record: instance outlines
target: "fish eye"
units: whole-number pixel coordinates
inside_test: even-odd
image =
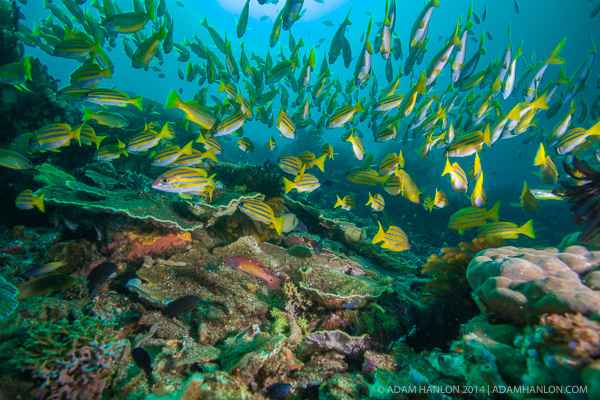
[[[166,178],[165,178],[161,180],[161,183],[167,183],[168,182]]]

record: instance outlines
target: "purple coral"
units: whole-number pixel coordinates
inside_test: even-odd
[[[47,400],[67,400],[84,399],[88,400],[101,399],[103,391],[109,382],[115,366],[123,359],[129,348],[129,343],[126,339],[119,341],[102,345],[93,341],[83,347],[70,351],[65,360],[46,364],[35,374],[39,378],[45,379],[43,385],[32,392],[32,398]]]

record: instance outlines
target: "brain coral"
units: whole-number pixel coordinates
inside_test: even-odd
[[[536,317],[545,313],[553,314],[580,313],[589,317],[600,315],[600,251],[590,251],[582,246],[570,246],[561,253],[558,249],[550,248],[539,250],[526,248],[504,247],[487,250],[480,253],[470,262],[467,271],[467,278],[474,291],[479,304],[489,311],[497,313],[516,321],[524,322],[528,313]]]

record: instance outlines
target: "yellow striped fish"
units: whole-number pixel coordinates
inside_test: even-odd
[[[182,155],[186,154],[188,155],[192,153],[193,149],[192,147],[193,141],[182,148],[178,146],[172,145],[167,146],[155,154],[152,160],[151,165],[157,167],[162,166],[166,166],[173,163]]]
[[[517,239],[519,234],[523,234],[531,238],[535,238],[533,227],[533,221],[530,220],[519,228],[515,223],[507,222],[496,222],[487,224],[483,226],[478,230],[477,235],[479,236],[500,238],[507,239]]]
[[[238,209],[244,214],[257,221],[272,225],[280,236],[282,233],[284,220],[284,216],[277,218],[275,217],[273,209],[267,204],[261,201],[255,200],[249,200],[238,205]]]
[[[17,152],[10,150],[4,149],[0,149],[0,166],[7,167],[7,168],[20,170],[33,168],[33,163],[28,159],[24,156]]]
[[[373,197],[369,191],[369,199],[366,205],[371,205],[371,208],[375,211],[382,211],[385,207],[385,202],[383,197],[381,194],[377,194]]]
[[[215,138],[211,137],[207,137],[205,138],[200,131],[198,139],[195,141],[198,143],[202,143],[204,146],[206,150],[213,149],[214,153],[218,155],[222,153],[222,147],[218,140]]]
[[[245,124],[248,115],[241,113],[237,113],[230,116],[225,119],[218,124],[214,133],[213,137],[228,135],[234,132]]]
[[[28,210],[37,207],[40,211],[45,212],[44,198],[44,194],[38,197],[35,197],[31,189],[26,189],[17,195],[15,202],[16,207],[22,210]]]
[[[180,99],[175,90],[172,89],[166,102],[164,108],[177,108],[181,110],[185,113],[187,119],[197,124],[204,129],[211,130],[216,124],[217,120],[209,111],[209,110],[192,100],[184,102]]]
[[[398,227],[394,226],[390,226],[387,232],[384,232],[380,222],[379,225],[379,230],[377,234],[373,237],[372,243],[375,244],[383,241],[384,242],[381,246],[382,248],[397,252],[409,250],[411,248],[409,239],[405,233]]]
[[[96,88],[81,97],[82,99],[89,102],[105,106],[113,106],[124,107],[129,104],[133,104],[141,111],[143,111],[142,104],[143,95],[141,95],[135,98],[130,98],[124,93],[114,89]]]
[[[379,166],[379,174],[383,176],[387,175],[391,175],[395,171],[397,166],[400,166],[400,168],[404,168],[404,161],[401,150],[398,155],[395,153],[388,154],[381,162]]]
[[[450,165],[448,157],[447,159],[446,165],[442,175],[450,174],[452,186],[453,186],[454,190],[460,193],[466,193],[468,189],[468,185],[466,173],[464,171],[457,162]]]
[[[192,194],[201,192],[204,189],[212,185],[212,179],[214,175],[208,177],[207,172],[203,169],[184,167],[177,167],[163,174],[156,179],[152,185],[154,189],[170,193],[188,193]]]
[[[464,208],[456,212],[450,217],[448,227],[450,229],[458,230],[461,235],[467,230],[473,227],[484,226],[488,218],[498,223],[498,215],[500,203],[499,200],[489,211],[480,208],[470,207]]]
[[[281,132],[281,136],[285,137],[289,139],[294,139],[296,134],[296,128],[289,115],[284,111],[283,106],[278,114],[277,121],[277,129]]]
[[[317,178],[312,175],[308,174],[300,174],[295,178],[294,182],[289,180],[284,177],[284,191],[287,195],[292,189],[296,189],[299,192],[311,192],[320,187],[320,183]]]
[[[520,197],[522,207],[525,212],[530,213],[536,213],[539,207],[539,204],[537,199],[532,192],[528,189],[526,181],[524,183],[524,188],[522,193]]]
[[[354,209],[356,206],[356,201],[352,195],[348,195],[341,199],[337,195],[337,201],[334,207],[335,208],[340,207],[343,209],[348,211]]]
[[[128,153],[125,149],[125,144],[121,142],[121,141],[117,139],[118,143],[117,145],[105,145],[100,147],[95,153],[93,159],[97,161],[108,161],[119,158],[123,154],[128,157]]]
[[[534,166],[540,166],[540,171],[541,177],[544,183],[551,184],[555,184],[558,180],[558,172],[556,167],[550,156],[546,156],[545,149],[543,143],[540,143],[540,147],[539,147],[534,160]]]
[[[71,139],[76,139],[81,146],[80,134],[81,126],[73,129],[67,124],[61,123],[53,123],[45,126],[37,131],[32,141],[32,148],[40,150],[48,150],[57,149],[64,146],[69,146]]]
[[[403,197],[416,204],[420,204],[420,196],[421,192],[417,186],[409,175],[406,171],[399,169],[397,165],[395,174],[400,178],[401,192]]]
[[[365,112],[358,100],[356,106],[348,105],[344,106],[333,114],[328,120],[326,125],[326,129],[333,129],[342,126],[348,122],[352,120],[357,112]]]
[[[298,157],[292,156],[286,156],[278,160],[277,165],[285,172],[294,175],[298,175],[300,172],[303,165],[302,161]]]
[[[402,102],[403,98],[404,98],[402,94],[396,94],[394,95],[388,96],[384,98],[375,105],[374,111],[387,111],[399,107]]]
[[[349,137],[345,140],[352,143],[353,150],[355,157],[359,160],[363,160],[365,153],[362,143],[359,137],[355,136],[354,135],[352,130]]]

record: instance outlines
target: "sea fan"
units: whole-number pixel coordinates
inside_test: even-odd
[[[585,242],[595,237],[600,231],[600,172],[590,167],[586,162],[574,157],[571,165],[563,163],[564,168],[567,174],[576,181],[574,185],[564,181],[559,182],[564,188],[555,189],[554,194],[567,198],[570,205],[570,210],[575,213],[573,223],[579,226],[584,225],[586,231],[577,239],[581,242]]]
[[[452,248],[443,248],[441,251],[444,256],[433,255],[428,259],[421,272],[423,274],[432,274],[434,279],[426,285],[425,290],[430,294],[423,299],[425,302],[441,298],[448,298],[460,295],[470,300],[470,288],[466,278],[466,274],[467,268],[470,262],[477,253],[486,249],[502,246],[504,243],[502,239],[490,238],[476,238],[470,243],[463,242],[459,244],[460,249]]]

